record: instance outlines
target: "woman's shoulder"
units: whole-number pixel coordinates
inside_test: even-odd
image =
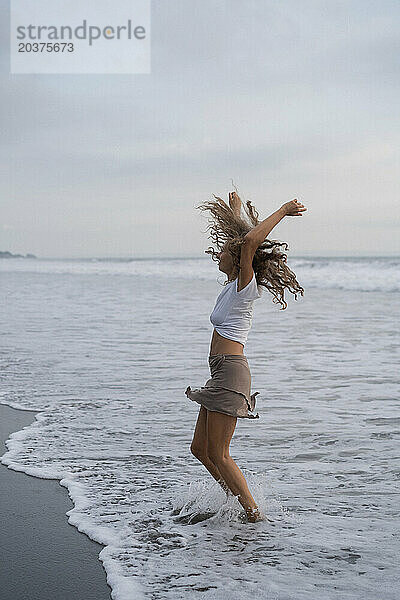
[[[240,285],[239,280],[239,276],[235,279],[234,292],[238,298],[253,299],[260,297],[260,293],[256,278],[254,271],[252,271],[252,275],[250,280],[243,286],[239,289]]]

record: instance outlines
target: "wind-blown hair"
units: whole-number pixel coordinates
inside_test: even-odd
[[[231,208],[220,198],[213,194],[215,199],[201,203],[197,208],[203,211],[209,211],[211,216],[208,220],[209,224],[205,231],[210,230],[209,237],[216,248],[210,246],[204,253],[211,254],[212,260],[219,262],[217,254],[225,246],[226,250],[230,252],[235,269],[235,277],[239,275],[241,246],[244,242],[244,236],[253,228],[259,224],[258,213],[250,200],[245,205],[241,202],[245,214],[245,218],[235,215]],[[274,303],[282,306],[281,310],[287,309],[287,304],[284,297],[285,289],[289,290],[297,301],[297,294],[304,295],[304,290],[297,281],[294,273],[287,265],[287,256],[283,251],[289,250],[288,243],[266,239],[257,249],[252,262],[257,284],[264,287],[272,294]]]

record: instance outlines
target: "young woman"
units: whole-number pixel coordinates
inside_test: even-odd
[[[229,447],[238,418],[258,418],[259,414],[251,415],[255,408],[255,397],[259,392],[251,393],[251,376],[247,359],[243,351],[252,322],[254,300],[261,298],[261,290],[264,286],[273,296],[273,302],[279,303],[284,310],[288,306],[284,299],[285,288],[289,290],[297,301],[297,293],[303,294],[304,290],[297,281],[295,275],[286,264],[287,256],[279,248],[289,249],[287,244],[266,238],[275,226],[286,216],[300,216],[307,209],[296,199],[286,203],[262,222],[258,222],[258,214],[249,200],[246,204],[245,212],[250,224],[241,215],[242,202],[236,192],[230,192],[229,197],[229,207],[220,197],[196,207],[211,212],[210,236],[218,251],[211,247],[206,250],[219,264],[219,270],[228,275],[223,289],[217,298],[210,320],[214,327],[208,359],[211,377],[202,388],[192,390],[189,385],[185,392],[186,396],[201,405],[191,445],[191,452],[207,469],[227,493],[231,492],[236,496],[246,512],[248,521],[255,522],[263,518],[250,492],[243,474],[229,453]]]

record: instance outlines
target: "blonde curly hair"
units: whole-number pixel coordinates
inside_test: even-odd
[[[245,205],[241,202],[245,215],[244,219],[241,215],[236,215],[228,205],[220,198],[213,193],[215,200],[206,201],[195,207],[203,211],[208,211],[212,214],[208,220],[209,224],[205,231],[210,230],[209,237],[216,248],[210,246],[204,253],[211,254],[212,260],[219,262],[218,253],[224,248],[231,253],[237,277],[240,269],[240,262],[241,246],[244,242],[244,236],[253,228],[259,224],[258,213],[250,200]],[[282,250],[288,251],[289,247],[287,243],[276,240],[267,239],[258,247],[255,253],[252,264],[256,279],[258,285],[265,287],[273,296],[273,302],[281,305],[281,310],[287,309],[287,304],[284,297],[286,289],[293,294],[297,301],[297,294],[304,295],[304,290],[298,282],[294,273],[287,265],[287,256]]]

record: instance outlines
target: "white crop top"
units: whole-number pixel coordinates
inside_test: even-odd
[[[254,300],[261,297],[261,290],[256,281],[255,273],[253,272],[252,280],[241,290],[237,291],[238,278],[226,285],[217,298],[215,306],[210,316],[210,320],[217,332],[224,337],[241,343],[245,345],[252,323],[253,315],[253,306]]]

